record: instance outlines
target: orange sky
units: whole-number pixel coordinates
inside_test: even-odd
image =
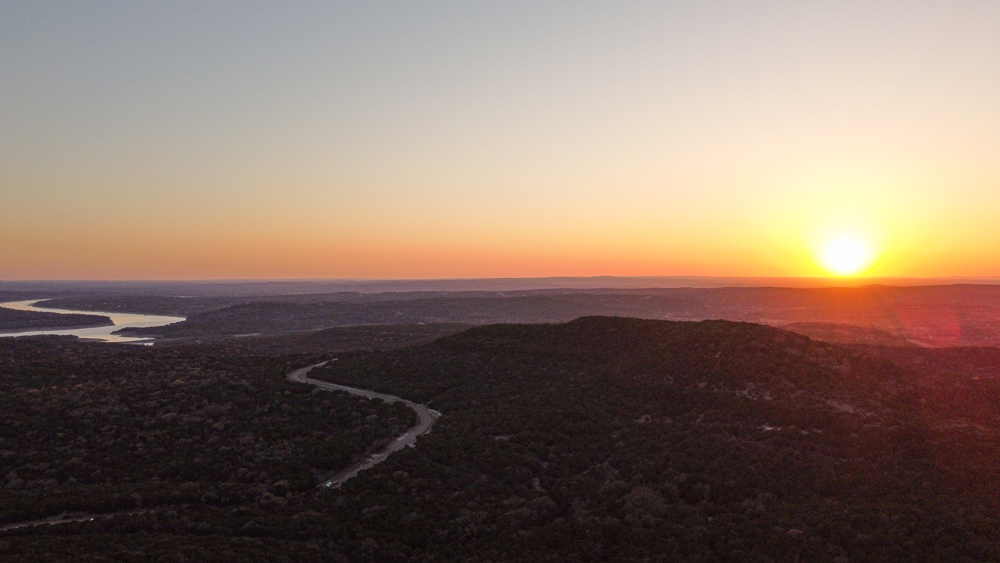
[[[568,2],[426,7],[393,2],[349,7],[299,2],[277,6],[235,3],[49,8],[37,3],[4,4],[0,16],[0,279],[374,278],[634,275],[825,276],[820,258],[827,243],[844,235],[864,242],[874,256],[870,276],[1000,276],[1000,33],[1000,4],[982,2],[864,3],[752,2],[620,5]]]

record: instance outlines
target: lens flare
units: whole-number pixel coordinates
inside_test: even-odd
[[[830,242],[824,249],[822,260],[828,272],[838,276],[849,276],[856,275],[862,272],[870,265],[872,253],[864,243],[854,238],[840,238]]]

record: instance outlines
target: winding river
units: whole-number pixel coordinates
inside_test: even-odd
[[[72,335],[84,339],[96,340],[119,343],[139,343],[150,342],[149,338],[135,337],[129,337],[113,334],[114,332],[124,328],[152,327],[175,323],[186,319],[179,317],[127,313],[55,309],[34,306],[42,300],[27,300],[14,302],[0,303],[0,307],[22,311],[45,312],[67,314],[89,314],[110,317],[114,324],[109,326],[83,327],[65,329],[43,330],[32,330],[17,332],[0,333],[0,337],[11,337],[45,335]]]

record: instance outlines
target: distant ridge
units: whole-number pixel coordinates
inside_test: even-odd
[[[76,291],[201,296],[225,295],[234,296],[329,293],[347,291],[363,293],[374,293],[404,291],[512,291],[558,289],[643,289],[666,288],[777,287],[807,288],[812,287],[857,287],[870,285],[911,286],[970,284],[1000,284],[1000,278],[979,278],[957,277],[935,278],[875,277],[841,278],[817,277],[721,277],[699,276],[593,276],[589,277],[396,279],[325,279],[235,280],[44,280],[0,281],[0,291],[19,292],[72,292]]]

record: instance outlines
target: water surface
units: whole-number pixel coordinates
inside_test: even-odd
[[[0,334],[0,337],[11,337],[45,335],[72,335],[81,338],[99,340],[109,342],[147,342],[151,339],[144,337],[130,337],[111,334],[124,328],[161,326],[186,320],[181,317],[112,312],[54,309],[35,307],[36,303],[45,300],[28,300],[14,302],[0,303],[0,307],[17,310],[66,314],[85,314],[105,316],[110,318],[114,324],[109,326],[89,327],[48,330],[31,330],[20,332],[9,332]]]

